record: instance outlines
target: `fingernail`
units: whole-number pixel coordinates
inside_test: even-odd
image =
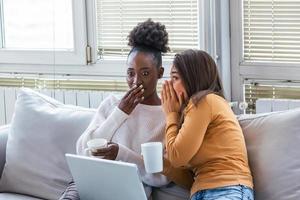
[[[141,100],[144,100],[144,97],[142,97]]]
[[[138,86],[141,88],[143,88],[143,85]]]
[[[144,89],[140,90],[143,92],[144,92]]]

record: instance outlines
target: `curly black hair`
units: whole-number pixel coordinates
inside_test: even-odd
[[[128,45],[132,47],[141,47],[139,46],[145,47],[152,48],[164,53],[168,51],[169,50],[168,43],[168,34],[166,30],[165,26],[158,22],[154,22],[150,19],[149,19],[144,22],[140,23],[132,30],[128,36],[129,41]]]
[[[150,53],[153,55],[156,66],[159,67],[162,65],[162,57],[161,53],[165,53],[171,49],[168,46],[168,34],[166,30],[165,26],[158,22],[153,22],[151,18],[139,24],[129,33],[128,37],[128,45],[132,47],[132,48],[128,55],[136,51]]]

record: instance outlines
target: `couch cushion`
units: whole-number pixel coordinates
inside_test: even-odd
[[[188,200],[190,196],[190,194],[189,190],[183,188],[179,186],[178,186],[172,182],[166,186],[159,188],[153,188],[152,195],[152,200]]]
[[[76,149],[76,140],[87,127],[95,111],[79,107],[65,105],[49,97],[40,94],[29,89],[22,89],[18,95],[15,107],[15,111],[10,130],[7,143],[6,161],[0,183],[0,192],[12,192],[29,195],[45,199],[58,199],[65,189],[72,178],[67,165],[65,157],[65,153],[75,153]]]
[[[255,198],[257,200],[296,200],[300,199],[300,161],[299,157],[300,153],[300,109],[271,113],[255,115],[245,115],[240,117],[239,120],[245,136],[250,166],[254,180]]]
[[[0,193],[0,200],[41,200],[43,199],[28,196],[26,195],[15,194],[9,193]]]
[[[1,126],[0,129],[0,179],[1,177],[5,162],[6,150],[7,139],[8,135],[9,127],[8,125],[4,126]]]

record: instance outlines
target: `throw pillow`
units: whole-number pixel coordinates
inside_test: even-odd
[[[38,93],[30,89],[22,89],[19,93],[16,103],[14,116],[11,125],[7,143],[6,161],[0,183],[0,192],[10,192],[29,195],[44,199],[58,199],[72,179],[65,157],[65,153],[76,153],[76,141],[87,127],[93,116],[95,111],[91,109],[65,105],[51,98]]]
[[[247,147],[249,162],[254,181],[254,191],[256,200],[289,200],[300,199],[300,161],[299,157],[300,149],[300,109],[291,110],[264,114],[240,116],[239,121],[244,133]]]

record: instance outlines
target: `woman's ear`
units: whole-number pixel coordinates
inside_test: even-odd
[[[160,67],[158,73],[158,77],[159,79],[163,77],[164,72],[164,68],[162,67]]]

